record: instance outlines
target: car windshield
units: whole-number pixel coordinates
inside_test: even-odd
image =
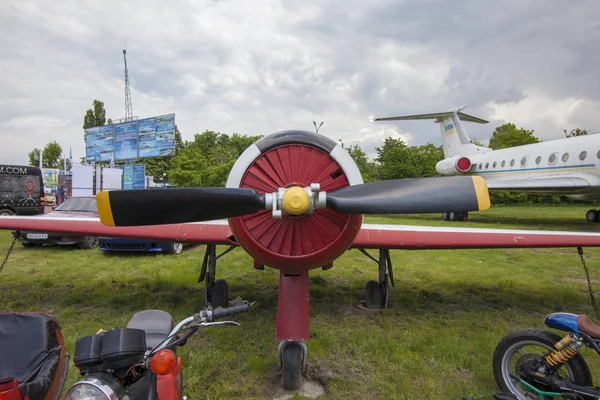
[[[55,211],[74,211],[93,212],[97,212],[97,208],[96,199],[92,197],[81,197],[79,198],[71,198],[67,200],[56,208]]]

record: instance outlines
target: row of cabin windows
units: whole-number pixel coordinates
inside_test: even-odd
[[[552,165],[556,164],[557,158],[557,153],[552,153],[548,159],[548,164]],[[587,158],[587,151],[582,151],[579,155],[579,160],[583,161]],[[527,165],[527,161],[528,157],[526,156],[521,159],[520,163],[521,167],[525,167]],[[567,162],[569,158],[569,153],[564,153],[561,158],[563,162]],[[538,166],[542,160],[542,156],[537,156],[535,162]],[[500,162],[500,167],[503,168],[506,166],[506,161],[504,160]],[[515,159],[512,159],[509,164],[512,168],[515,163]],[[496,168],[498,163],[497,161],[493,161],[492,168]],[[478,163],[478,169],[482,169],[484,163]],[[489,168],[490,163],[486,161],[485,165],[485,169]],[[597,153],[597,158],[600,159],[600,150]]]

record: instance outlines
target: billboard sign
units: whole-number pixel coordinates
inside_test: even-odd
[[[145,189],[145,165],[141,164],[131,165],[133,164],[128,164],[124,166],[123,173],[123,189],[127,190],[138,189]]]
[[[113,155],[116,161],[132,160],[143,158],[175,155],[175,113],[123,123],[85,129],[86,155],[86,161],[110,161]]]

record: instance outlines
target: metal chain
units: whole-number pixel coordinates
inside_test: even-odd
[[[5,257],[0,266],[0,273],[2,272],[4,267],[7,262],[10,255],[15,245],[17,240],[17,236],[16,235],[13,239],[12,243]]]
[[[597,318],[600,320],[600,310],[599,310],[595,300],[591,284],[591,281],[588,269],[586,265],[585,260],[583,256],[584,255],[582,247],[578,247],[577,250],[582,262],[586,276],[591,303]]]

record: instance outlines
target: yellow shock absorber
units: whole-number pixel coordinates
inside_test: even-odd
[[[573,357],[578,353],[578,349],[583,343],[577,340],[574,334],[569,334],[560,341],[555,344],[556,350],[546,356],[546,362],[552,366],[555,366],[566,362]]]

